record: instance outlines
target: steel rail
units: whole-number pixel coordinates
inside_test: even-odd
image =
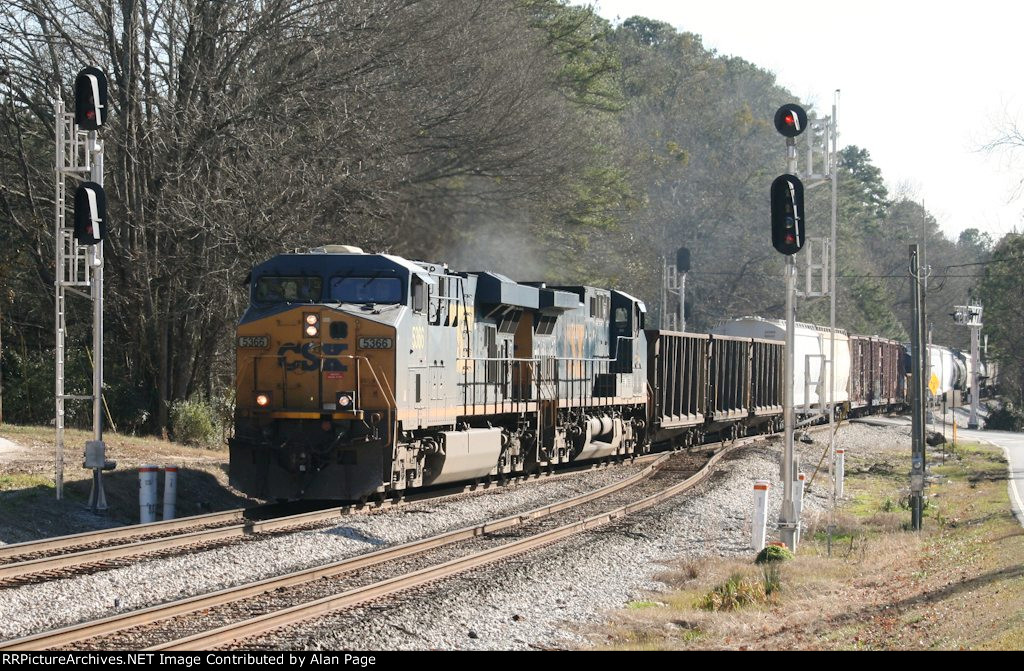
[[[0,546],[0,559],[66,548],[119,539],[177,530],[190,527],[228,522],[242,518],[246,510],[241,508],[222,512],[210,513],[144,524],[130,525],[109,529],[105,529]]]
[[[330,564],[186,599],[25,637],[0,643],[0,650],[43,649],[73,643],[236,601],[279,589],[376,565],[489,533],[516,526],[598,499],[625,488],[650,476],[672,457],[672,452],[656,455],[647,455],[644,460],[651,462],[643,469],[623,479],[586,493],[515,515],[346,559]]]
[[[428,499],[437,500],[496,489],[511,484],[559,478],[607,467],[609,462],[598,462],[540,474],[526,474],[496,481],[445,488],[441,490],[417,492],[376,502],[338,506],[265,520],[255,520],[233,525],[216,527],[183,534],[142,539],[134,542],[83,550],[0,564],[0,583],[76,566],[93,566],[103,562],[148,554],[193,545],[216,542],[323,522],[342,516],[378,512],[416,501]],[[198,526],[216,524],[244,518],[245,508],[172,520],[84,533],[5,546],[0,551],[0,558],[26,555],[75,547]],[[642,455],[633,458],[633,463],[642,463],[656,459],[659,455]]]
[[[203,650],[234,642],[335,611],[416,587],[529,551],[604,525],[624,516],[650,508],[703,481],[726,453],[754,441],[744,439],[716,452],[698,472],[688,478],[646,498],[594,516],[496,547],[383,581],[225,626],[148,648],[146,650]]]

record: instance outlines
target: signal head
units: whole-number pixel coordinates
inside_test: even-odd
[[[686,247],[680,247],[677,251],[676,266],[678,272],[688,272],[690,269],[690,250]]]
[[[797,253],[805,244],[804,197],[802,181],[794,175],[785,174],[778,177],[773,181],[771,188],[771,208],[772,242],[776,250],[783,254],[790,255]]]
[[[806,111],[800,106],[792,103],[788,103],[780,107],[775,114],[774,121],[775,126],[779,133],[786,137],[795,137],[801,134],[807,127],[808,122]]]
[[[102,186],[94,182],[83,182],[76,190],[74,197],[74,236],[78,243],[84,245],[93,245],[102,241],[105,236],[106,228],[106,197]]]
[[[85,68],[77,75],[74,88],[75,96],[75,106],[74,110],[75,122],[81,130],[97,130],[104,124],[108,116],[108,107],[107,80],[103,72],[97,68],[89,66]]]

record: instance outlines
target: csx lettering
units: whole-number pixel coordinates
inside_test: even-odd
[[[294,343],[286,343],[280,346],[278,353],[279,365],[288,371],[300,370],[305,371],[347,371],[348,367],[336,358],[328,358],[338,356],[344,351],[348,349],[348,345],[341,343],[327,343],[321,344],[310,342],[301,345]],[[297,359],[289,359],[288,354],[295,354],[301,357]],[[317,350],[322,349],[323,358]]]

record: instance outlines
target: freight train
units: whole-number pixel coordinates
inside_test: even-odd
[[[752,317],[725,323],[708,335],[646,329],[645,303],[625,292],[589,286],[551,286],[538,282],[517,282],[491,271],[456,272],[443,263],[423,262],[336,245],[275,257],[255,267],[249,277],[250,303],[238,324],[235,427],[230,443],[230,482],[240,490],[258,498],[363,500],[435,485],[513,476],[572,462],[629,456],[662,447],[681,448],[705,441],[778,430],[782,425],[784,324]],[[906,393],[904,348],[893,340],[836,333],[836,402],[845,412],[890,411],[904,404]],[[796,325],[797,377],[795,407],[804,419],[820,417],[829,382],[823,364],[831,350],[829,330],[802,323]]]

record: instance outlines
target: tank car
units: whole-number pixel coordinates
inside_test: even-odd
[[[952,350],[946,347],[934,345],[927,345],[929,376],[925,381],[925,386],[927,397],[929,403],[938,403],[944,395],[956,389],[962,389],[966,370],[957,360]],[[931,388],[931,380],[935,381],[937,391],[933,392]]]

